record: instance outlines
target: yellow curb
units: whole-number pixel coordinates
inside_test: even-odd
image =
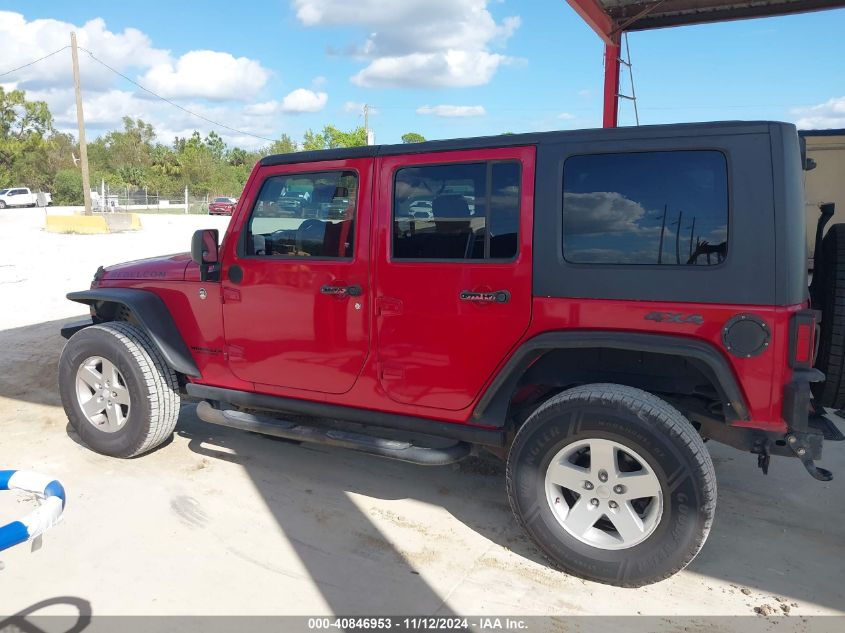
[[[100,214],[88,216],[80,215],[48,215],[46,218],[45,231],[57,233],[94,234],[101,234],[131,230],[138,230],[142,228],[139,216],[135,213],[130,214],[112,214],[104,215]]]

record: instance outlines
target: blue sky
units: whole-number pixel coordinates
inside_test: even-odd
[[[0,2],[1,73],[68,44],[69,30],[80,32],[80,43],[119,71],[185,107],[253,136],[218,129],[229,142],[256,147],[284,132],[299,140],[304,130],[331,123],[347,129],[363,122],[357,104],[370,103],[376,111],[370,119],[378,142],[398,142],[402,133],[415,130],[430,138],[599,126],[601,121],[602,47],[598,39],[563,0],[405,0],[401,2],[370,0],[282,0],[245,3],[206,1],[123,3],[92,0],[76,3],[44,0],[40,2],[4,0]],[[845,9],[800,15],[635,33],[629,37],[641,123],[732,119],[773,119],[795,121],[806,127],[845,127],[845,73],[842,69],[841,33],[845,32]],[[120,125],[121,116],[141,117],[153,123],[164,143],[194,127],[206,132],[214,127],[151,97],[82,55],[83,86],[91,136]],[[0,78],[5,87],[19,87],[49,102],[60,127],[72,130],[75,124],[67,50],[20,72]],[[634,124],[632,107],[623,101],[620,123]]]

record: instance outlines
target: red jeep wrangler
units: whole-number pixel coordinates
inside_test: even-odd
[[[99,268],[90,289],[67,296],[91,307],[91,320],[67,326],[60,366],[60,392],[69,420],[87,446],[107,455],[129,457],[151,450],[173,433],[183,394],[198,400],[197,413],[206,422],[431,465],[451,463],[482,447],[507,461],[507,492],[516,517],[555,565],[576,576],[622,586],[638,586],[665,578],[686,566],[702,547],[712,524],[716,500],[716,473],[703,441],[710,439],[756,454],[764,472],[772,455],[798,456],[817,480],[832,475],[816,466],[824,439],[843,439],[835,425],[815,410],[810,383],[826,384],[814,362],[820,316],[808,298],[801,147],[793,125],[765,122],[733,122],[514,135],[392,146],[374,146],[270,156],[254,167],[222,242],[215,230],[197,231],[188,253]],[[819,264],[815,282],[825,320],[834,310],[838,277]],[[821,348],[834,349],[836,332],[822,330]],[[824,357],[841,363],[841,331],[838,351]]]

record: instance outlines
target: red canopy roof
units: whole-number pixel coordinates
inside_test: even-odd
[[[633,31],[694,24],[781,15],[827,9],[845,6],[845,1],[839,0],[747,0],[743,2],[732,0],[566,0],[606,43],[612,43],[614,37],[625,31]]]

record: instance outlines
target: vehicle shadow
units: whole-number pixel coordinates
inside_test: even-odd
[[[502,466],[475,457],[453,466],[424,467],[316,445],[302,444],[211,425],[197,419],[194,405],[183,406],[176,433],[189,440],[189,449],[202,457],[236,463],[245,469],[285,536],[335,614],[451,614],[445,596],[439,595],[421,576],[436,560],[453,553],[456,543],[439,548],[437,543],[449,538],[450,526],[432,526],[431,514],[441,508],[490,541],[538,563],[543,559],[515,523],[506,499]],[[418,521],[401,510],[386,510],[379,501],[409,500],[425,506],[426,521]],[[382,524],[408,537],[399,543],[378,526]]]
[[[196,417],[193,405],[184,405],[176,432],[189,440],[189,449],[205,457],[235,462],[246,470],[302,561],[316,581],[329,580],[320,590],[336,613],[382,612],[385,605],[401,612],[395,601],[382,602],[388,596],[408,596],[408,591],[396,591],[415,571],[415,558],[384,539],[366,513],[349,499],[410,500],[442,509],[473,532],[528,561],[549,568],[548,561],[517,525],[508,505],[502,466],[492,457],[490,461],[473,458],[452,467],[423,467],[321,446],[292,443],[203,423]],[[719,509],[708,542],[687,571],[754,590],[748,600],[786,596],[838,610],[842,606],[841,560],[845,559],[845,520],[832,518],[832,501],[843,494],[809,477],[796,460],[780,459],[773,462],[773,475],[765,478],[756,468],[756,460],[723,446],[710,444],[719,480]],[[429,607],[437,602],[430,587],[413,587],[421,592],[412,612],[434,613]],[[376,578],[358,572],[361,559],[372,558],[386,565]],[[299,501],[325,508],[325,517],[296,511]],[[845,457],[835,444],[828,449],[845,471]],[[439,534],[426,533],[426,526],[414,526],[435,547]],[[291,495],[302,488],[304,497],[291,503]],[[360,602],[361,593],[371,592],[371,602]],[[332,521],[343,522],[344,530],[331,529]],[[528,564],[523,572],[537,573],[537,566]],[[399,522],[412,523],[412,518],[391,517]],[[280,487],[288,489],[284,498],[277,495]],[[339,586],[333,582],[341,576],[346,580]]]
[[[60,329],[66,323],[82,319],[88,315],[82,314],[77,317],[65,318],[37,324],[8,329],[0,331],[0,397],[8,398],[40,405],[61,406],[57,385],[58,377],[58,360],[65,341],[60,335]]]

